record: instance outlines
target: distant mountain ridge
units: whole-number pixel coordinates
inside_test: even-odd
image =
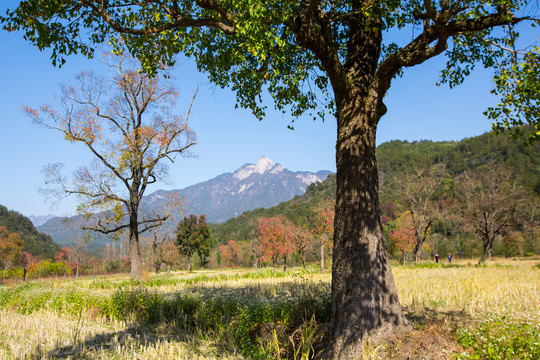
[[[314,173],[305,171],[293,172],[286,169],[280,163],[275,163],[266,156],[262,156],[256,164],[245,164],[232,173],[225,173],[207,181],[196,184],[180,190],[159,190],[149,195],[143,199],[143,205],[158,206],[163,206],[170,192],[175,192],[186,199],[187,207],[186,213],[205,214],[210,223],[221,223],[246,211],[262,207],[270,207],[291,199],[295,196],[303,194],[310,184],[325,180],[332,172],[325,170]]]
[[[322,170],[315,173],[306,171],[293,172],[274,162],[266,156],[262,156],[255,164],[247,163],[231,173],[225,173],[203,182],[182,189],[170,190],[158,190],[144,197],[141,205],[151,210],[162,209],[170,196],[175,193],[185,200],[186,207],[182,213],[175,214],[166,225],[169,228],[175,227],[182,217],[188,214],[205,214],[210,223],[220,223],[253,209],[271,207],[304,193],[310,184],[322,181],[333,173],[327,170]],[[67,245],[83,237],[83,232],[77,229],[78,217],[72,217],[69,222],[62,218],[54,218],[37,228],[41,231],[50,235],[58,244]],[[98,234],[92,234],[95,243],[88,246],[93,247],[109,242],[106,238]]]
[[[55,215],[48,215],[38,216],[30,215],[28,216],[27,216],[33,224],[35,226],[39,226],[44,224],[50,220],[56,217]]]

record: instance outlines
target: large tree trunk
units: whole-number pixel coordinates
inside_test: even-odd
[[[392,274],[380,218],[378,192],[378,178],[375,153],[376,146],[375,139],[377,122],[382,114],[375,112],[370,113],[365,110],[370,106],[366,99],[356,99],[345,103],[350,107],[346,109],[337,109],[338,127],[338,138],[336,148],[337,176],[336,212],[335,219],[332,275],[331,338],[323,359],[346,359],[361,358],[365,340],[373,340],[401,328],[406,329],[408,325],[400,306]]]
[[[483,240],[483,254],[480,260],[480,262],[484,262],[489,259],[491,259],[493,246],[495,236],[486,236]]]
[[[417,239],[416,243],[415,244],[413,252],[414,254],[414,259],[415,263],[418,263],[420,261],[420,257],[422,248],[423,241]]]

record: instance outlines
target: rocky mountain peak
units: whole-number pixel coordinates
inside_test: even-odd
[[[256,172],[261,174],[273,168],[275,164],[272,160],[267,157],[263,155],[258,161],[255,166],[255,170]]]
[[[234,172],[233,176],[238,180],[242,180],[247,178],[254,174],[263,174],[269,172],[274,174],[280,172],[284,170],[283,166],[274,162],[269,158],[263,155],[256,164],[246,164],[244,165]]]

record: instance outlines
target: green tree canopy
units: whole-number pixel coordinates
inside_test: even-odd
[[[197,216],[192,214],[188,217],[185,217],[178,225],[176,231],[176,243],[180,254],[188,258],[189,270],[192,270],[191,258],[194,254],[198,254],[201,262],[201,266],[205,266],[208,262],[211,248],[215,245],[215,241],[207,222],[204,214]]]

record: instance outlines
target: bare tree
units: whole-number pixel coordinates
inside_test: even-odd
[[[531,201],[526,202],[521,211],[521,218],[524,220],[522,224],[523,229],[522,229],[526,245],[531,253],[534,254],[537,252],[538,236],[540,232],[540,214],[538,210],[538,197],[534,197]]]
[[[152,251],[152,258],[153,264],[156,274],[160,272],[162,265],[166,262],[164,261],[166,248],[168,244],[173,242],[174,236],[171,231],[166,231],[160,232],[153,230],[152,233],[152,241],[151,245]]]
[[[429,170],[422,170],[415,176],[400,180],[400,186],[404,196],[403,204],[410,213],[411,219],[411,224],[414,230],[416,240],[413,251],[415,263],[419,261],[423,245],[429,234],[434,221],[441,215],[442,210],[438,202],[434,199],[435,194],[442,184],[444,177]]]
[[[195,144],[195,135],[188,126],[190,106],[185,119],[173,113],[172,108],[179,92],[161,77],[151,77],[134,69],[133,63],[126,66],[126,58],[113,58],[108,64],[112,73],[107,76],[99,76],[90,71],[78,74],[75,85],[61,87],[61,98],[57,109],[45,105],[36,110],[25,106],[25,112],[39,125],[61,132],[67,141],[83,144],[95,158],[93,162],[76,170],[73,175],[73,185],[61,174],[62,164],[50,164],[45,169],[49,195],[63,196],[70,195],[78,196],[80,203],[77,210],[87,221],[83,228],[105,234],[116,234],[127,229],[129,240],[129,255],[132,279],[139,280],[143,274],[139,243],[139,234],[162,224],[168,217],[168,213],[151,217],[141,216],[140,211],[141,200],[148,186],[162,179],[167,173],[166,161],[174,162],[176,155],[189,156],[188,149]]]
[[[483,254],[480,260],[482,262],[491,257],[493,246],[496,236],[502,234],[506,229],[517,225],[520,207],[527,197],[526,191],[516,183],[510,170],[501,166],[493,166],[486,169],[479,169],[465,173],[459,182],[464,214],[468,221],[470,226],[479,236],[483,243]]]

